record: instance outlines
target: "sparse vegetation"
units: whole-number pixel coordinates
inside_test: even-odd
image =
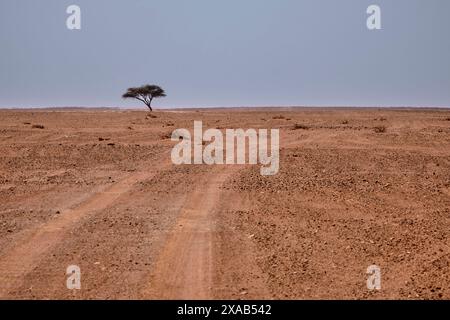
[[[285,117],[281,115],[277,116],[275,116],[271,119],[278,120],[285,119]]]
[[[170,132],[166,133],[165,133],[161,135],[161,139],[165,140],[167,139],[171,139],[172,133]]]
[[[310,128],[309,126],[302,124],[295,124],[293,128],[293,130],[309,130]]]
[[[38,124],[34,124],[36,125],[32,125],[32,128],[40,129],[44,129],[45,128],[44,125]]]
[[[378,126],[374,127],[374,132],[377,133],[385,133],[387,129],[386,128],[385,126]]]
[[[348,120],[344,120],[340,123],[344,125],[345,125],[349,123],[349,121]]]

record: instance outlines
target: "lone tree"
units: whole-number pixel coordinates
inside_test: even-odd
[[[163,89],[156,85],[144,85],[144,86],[132,88],[129,88],[126,93],[121,96],[125,99],[130,98],[138,99],[137,100],[141,101],[146,104],[148,108],[152,111],[151,103],[154,98],[157,98],[166,97],[166,95]]]

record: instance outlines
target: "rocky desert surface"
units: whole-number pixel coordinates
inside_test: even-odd
[[[112,109],[73,109],[0,110],[0,299],[409,299],[450,299],[450,109],[306,108],[204,109],[143,111]],[[192,129],[194,120],[202,120],[205,128],[280,129],[280,167],[278,175],[262,176],[257,165],[173,165],[169,153],[176,142],[170,140],[172,131],[179,128]],[[367,267],[375,264],[381,268],[381,290],[367,290]],[[81,269],[81,290],[68,290],[66,268],[75,264]]]

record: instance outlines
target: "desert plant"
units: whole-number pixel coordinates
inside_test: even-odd
[[[379,133],[385,133],[386,131],[386,127],[384,126],[378,126],[373,128],[374,130],[374,132]]]
[[[309,128],[309,126],[302,124],[295,124],[293,128],[293,130],[297,130],[301,129],[304,130],[308,130]]]
[[[44,126],[39,124],[34,124],[36,125],[32,125],[32,128],[42,129],[46,128]]]
[[[148,108],[152,111],[151,103],[154,98],[160,98],[166,96],[165,91],[160,87],[156,85],[145,85],[140,87],[129,88],[126,93],[121,96],[125,99],[130,98],[136,99],[146,104]]]

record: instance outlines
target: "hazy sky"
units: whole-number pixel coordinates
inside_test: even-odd
[[[159,84],[167,91],[168,97],[154,102],[155,107],[291,105],[450,106],[450,0],[442,0],[176,0],[0,0],[0,107],[59,106],[140,106],[140,102],[124,101],[121,96],[127,87],[149,83]],[[366,8],[372,4],[380,5],[382,12],[382,30],[369,31],[366,26]],[[81,7],[81,30],[67,30],[67,6],[75,4]]]

